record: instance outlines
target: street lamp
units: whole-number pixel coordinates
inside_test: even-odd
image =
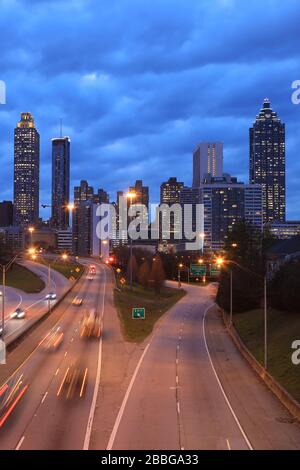
[[[133,246],[132,242],[132,238],[130,235],[130,288],[132,291],[133,283],[133,267],[132,250]],[[126,194],[127,199],[130,199],[132,204],[132,202],[136,197],[136,193],[131,191]]]
[[[33,233],[35,230],[35,228],[31,226],[31,227],[28,228],[28,230],[30,234],[30,243],[31,247],[33,245],[32,240],[33,242]]]
[[[235,265],[241,269],[247,271],[252,274],[259,278],[264,280],[264,367],[267,371],[268,363],[268,333],[267,310],[267,274],[262,276],[253,271],[248,268],[244,267],[238,263],[232,260],[227,260],[226,259],[226,263]],[[230,326],[232,326],[233,314],[233,283],[232,268],[230,271]],[[221,267],[225,262],[223,258],[220,265]]]

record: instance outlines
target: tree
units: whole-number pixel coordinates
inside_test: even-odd
[[[150,279],[151,284],[154,286],[156,292],[159,293],[164,283],[165,279],[166,278],[164,268],[161,259],[159,255],[156,255],[153,261],[151,270]]]
[[[282,266],[270,282],[269,297],[270,305],[274,308],[290,312],[299,312],[300,308],[300,262],[291,262]]]
[[[131,268],[132,270],[132,281],[135,282],[137,281],[138,269],[138,267],[135,255],[133,253],[132,257],[129,258],[127,264],[127,268],[126,277],[128,282],[130,282],[131,272]]]
[[[145,260],[141,265],[139,268],[138,275],[138,281],[140,285],[141,285],[145,288],[148,286],[150,274],[150,269],[149,264],[147,260]]]

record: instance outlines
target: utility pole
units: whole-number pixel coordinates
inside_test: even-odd
[[[233,323],[233,277],[232,268],[230,271],[230,322],[229,326],[231,327]]]
[[[268,367],[268,341],[268,333],[267,326],[268,328],[267,319],[267,276],[265,276],[264,279],[264,366],[266,371]]]

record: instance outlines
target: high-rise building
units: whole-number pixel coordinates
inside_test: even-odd
[[[224,174],[222,178],[207,177],[201,187],[204,207],[204,231],[205,237],[204,244],[206,249],[210,251],[220,250],[226,242],[229,233],[237,222],[242,220],[246,220],[261,231],[262,229],[262,189],[260,185],[246,185],[237,181],[237,178],[231,177],[230,175]]]
[[[4,202],[0,202],[0,227],[8,227],[13,225],[13,203],[10,201],[2,201]]]
[[[16,226],[26,226],[37,223],[39,218],[39,187],[40,143],[39,134],[35,126],[34,119],[32,115],[28,113],[21,113],[21,120],[18,122],[14,132],[14,221]]]
[[[264,223],[271,223],[275,221],[284,222],[286,214],[286,199],[285,176],[285,124],[278,118],[277,113],[273,111],[269,100],[265,99],[262,108],[257,116],[252,128],[249,129],[250,137],[250,183],[262,185],[263,201],[263,217]]]
[[[134,193],[135,195],[134,199],[132,201],[133,204],[137,204],[146,206],[148,210],[149,208],[149,187],[145,186],[143,186],[143,184],[142,180],[137,180],[135,184],[135,186],[130,187],[129,190],[130,193]]]
[[[180,204],[180,192],[185,183],[177,181],[177,178],[171,177],[168,181],[161,184],[160,189],[160,204],[170,207],[175,204]],[[169,242],[173,241],[178,240],[178,235],[181,230],[181,218],[179,221],[174,212],[170,212],[170,226],[165,228],[167,228],[167,232],[163,234],[162,220],[163,222],[165,214],[164,213],[164,206],[162,205],[160,215],[160,240],[165,240]]]
[[[281,240],[286,239],[292,238],[298,235],[300,235],[300,221],[288,221],[284,222],[275,222],[267,225],[266,227],[269,231],[272,236]]]
[[[62,230],[66,230],[69,225],[69,213],[68,206],[70,199],[70,137],[61,137],[52,139],[52,217],[51,222],[53,227]]]
[[[198,188],[204,179],[206,175],[210,175],[213,177],[222,177],[223,171],[223,143],[219,142],[214,143],[200,143],[196,148],[193,154],[193,187]]]
[[[73,253],[84,256],[93,254],[95,251],[95,244],[96,236],[95,232],[96,228],[95,222],[96,218],[95,213],[98,205],[104,203],[108,203],[109,199],[108,195],[104,189],[99,189],[95,195],[93,187],[89,186],[88,181],[82,180],[79,186],[74,187],[74,204],[72,229],[73,233]],[[99,242],[98,244],[98,252],[99,250]]]

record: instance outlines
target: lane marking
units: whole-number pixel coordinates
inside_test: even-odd
[[[23,436],[20,440],[15,449],[15,450],[19,450],[22,445],[25,438],[25,436]]]
[[[150,345],[150,343],[149,343],[144,350],[142,355],[137,365],[126,392],[125,396],[115,422],[106,450],[112,450],[117,433],[124,413],[126,406],[128,400],[136,378],[144,358],[147,352]]]
[[[59,367],[56,371],[55,376],[57,376],[59,372]]]
[[[67,375],[69,371],[69,366],[66,371],[60,386],[58,391],[57,394],[57,398],[60,395],[62,388],[66,379]]]
[[[226,439],[227,447],[230,452],[231,448],[230,443],[228,439]]]
[[[88,420],[83,447],[83,450],[88,450],[90,442],[92,427],[93,423],[97,400],[100,383],[101,374],[102,358],[102,335],[99,341],[98,358],[96,378],[93,396],[89,415]],[[105,279],[103,285],[102,309],[101,316],[101,322],[103,322],[106,290],[106,283],[107,281],[106,270],[99,266],[101,271],[104,272],[104,277]]]
[[[177,403],[177,412],[179,416],[180,414],[180,405],[178,401]]]
[[[48,394],[48,390],[43,397],[42,402],[41,400],[41,404],[43,404]]]
[[[213,305],[208,306],[205,311],[203,316],[202,325],[203,335],[205,347],[207,352],[210,364],[216,379],[224,398],[227,405],[245,441],[249,449],[249,450],[253,450],[253,448],[241,424],[232,407],[224,389],[212,361],[211,355],[208,346],[206,338],[205,329],[205,321],[207,313],[210,308],[216,304],[211,304]]]

